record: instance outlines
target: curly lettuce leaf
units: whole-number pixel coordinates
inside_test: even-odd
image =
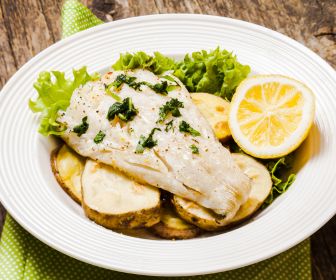
[[[39,96],[35,100],[29,99],[29,108],[35,113],[41,113],[39,132],[43,135],[60,135],[66,129],[65,125],[57,121],[59,110],[65,110],[69,106],[71,97],[74,90],[80,86],[88,82],[98,78],[98,74],[89,75],[85,66],[77,70],[73,70],[73,79],[66,79],[64,73],[59,71],[41,72],[38,77],[36,83],[35,81],[34,86]]]
[[[277,160],[270,161],[266,163],[266,167],[267,167],[270,173],[272,179],[273,185],[271,191],[269,195],[265,201],[263,207],[265,207],[272,203],[276,198],[287,190],[296,179],[296,175],[292,173],[287,176],[288,172],[292,165],[293,158],[293,154],[290,154]]]
[[[236,88],[242,80],[246,78],[250,71],[249,65],[243,65],[238,62],[236,56],[226,50],[221,50],[219,47],[214,50],[208,51],[203,50],[198,52],[193,52],[190,57],[188,53],[181,62],[177,62],[170,58],[165,56],[159,52],[155,52],[153,57],[141,51],[137,52],[133,54],[129,53],[121,54],[118,60],[112,67],[114,70],[143,69],[149,70],[155,74],[161,74],[169,70],[174,70],[173,74],[180,79],[190,92],[205,92],[214,94],[222,97],[230,101],[234,93]]]
[[[173,74],[180,79],[190,92],[205,92],[214,94],[222,97],[230,101],[239,83],[246,78],[250,71],[250,67],[239,63],[236,56],[226,50],[221,50],[219,47],[214,50],[208,51],[203,50],[198,52],[193,52],[190,57],[188,53],[181,62],[176,62],[172,59],[156,51],[153,57],[141,51],[133,54],[129,53],[121,54],[116,63],[112,65],[113,70],[144,69],[149,70],[155,74],[159,75],[169,70],[174,70]]]
[[[151,56],[141,51],[140,51],[133,54],[129,53],[121,54],[117,62],[111,67],[115,70],[122,70],[137,69],[137,68],[149,70],[155,74],[161,74],[166,71],[174,69],[175,65],[175,61],[173,59],[169,58],[158,52],[154,52],[154,56]]]
[[[205,92],[217,95],[230,101],[237,87],[242,80],[246,78],[250,71],[250,67],[247,65],[243,65],[237,61],[236,56],[226,50],[221,50],[218,46],[216,49],[208,52],[204,50],[197,52],[193,52],[191,56],[187,54],[182,62],[178,63],[173,74],[182,81],[190,92]]]

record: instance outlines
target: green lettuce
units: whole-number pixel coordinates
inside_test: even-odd
[[[288,172],[292,166],[293,158],[293,153],[286,156],[275,160],[267,161],[266,166],[270,173],[272,179],[273,185],[270,193],[263,205],[263,209],[264,208],[273,202],[276,198],[287,190],[296,179],[296,175],[292,173],[288,175]]]
[[[190,57],[188,53],[181,62],[177,62],[170,58],[165,56],[159,52],[155,52],[153,57],[141,51],[133,54],[129,53],[121,54],[117,62],[111,67],[115,70],[142,69],[146,69],[156,74],[161,74],[168,70],[172,70],[174,75],[180,79],[190,92],[205,92],[214,94],[222,97],[230,101],[237,87],[242,80],[246,78],[250,71],[250,67],[239,63],[234,55],[226,50],[221,50],[220,47],[208,52],[204,50],[197,52],[193,52]]]
[[[242,80],[246,78],[250,71],[250,67],[247,65],[243,65],[238,62],[236,56],[226,50],[221,50],[219,47],[214,50],[208,52],[204,50],[197,52],[193,52],[190,56],[187,54],[182,62],[178,63],[174,72],[174,75],[182,81],[190,92],[205,92],[214,94],[222,97],[230,101],[237,87]]]
[[[166,71],[174,69],[175,65],[175,61],[173,59],[169,58],[158,52],[154,52],[154,56],[151,56],[141,51],[140,51],[133,54],[129,53],[121,54],[117,62],[111,67],[115,70],[122,70],[137,69],[137,68],[149,70],[155,74],[161,74]]]
[[[77,70],[73,70],[73,79],[66,79],[64,73],[59,71],[41,72],[38,77],[36,83],[35,81],[34,86],[39,96],[35,100],[29,99],[29,108],[35,113],[41,113],[39,132],[44,135],[59,135],[66,129],[65,125],[57,121],[59,110],[64,110],[69,106],[71,97],[74,90],[80,86],[90,81],[97,79],[97,75],[99,74],[89,75],[85,66]]]

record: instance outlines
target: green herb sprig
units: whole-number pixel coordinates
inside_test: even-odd
[[[141,85],[145,83],[141,82],[135,82],[136,78],[137,77],[129,76],[128,76],[124,74],[119,74],[116,79],[111,85],[115,87],[116,89],[120,89],[120,88],[124,83],[128,85],[130,87],[136,90],[140,90],[141,92]]]
[[[86,133],[89,127],[89,124],[87,122],[88,117],[86,116],[82,118],[82,123],[78,125],[73,128],[73,132],[75,132],[79,137],[85,133]]]
[[[163,106],[160,107],[159,112],[159,118],[158,122],[162,123],[167,117],[170,112],[174,117],[180,117],[181,115],[179,108],[184,108],[183,102],[182,102],[175,98],[170,99],[172,100],[166,102]]]
[[[191,150],[193,154],[199,154],[199,148],[194,144],[193,143],[190,147]]]
[[[127,122],[133,120],[136,115],[137,115],[138,111],[134,106],[133,102],[132,102],[131,98],[127,97],[121,102],[117,102],[112,105],[109,109],[108,111],[107,118],[109,121],[113,120],[116,116],[123,121]]]
[[[169,120],[169,122],[165,124],[165,132],[167,132],[172,129],[174,132],[173,121],[172,119],[170,122]]]
[[[279,195],[287,191],[287,190],[296,179],[296,175],[292,173],[286,176],[284,176],[290,169],[292,164],[293,158],[293,153],[286,156],[275,160],[269,161],[265,164],[270,173],[272,179],[273,185],[271,191],[269,195],[262,206],[263,209],[268,205],[272,203]]]
[[[156,130],[158,131],[162,131],[161,130],[160,128],[153,128],[148,136],[149,137],[146,137],[142,135],[141,134],[140,139],[136,148],[135,154],[136,153],[143,153],[145,149],[146,148],[150,149],[157,145],[157,140],[154,140],[153,137]]]
[[[122,100],[121,97],[112,92],[111,90],[113,86],[113,84],[108,85],[108,86],[105,84],[104,83],[105,88],[105,92],[117,101],[120,102]]]
[[[96,144],[101,143],[106,135],[103,131],[100,130],[96,136],[95,135],[94,141]]]
[[[179,131],[181,132],[185,132],[190,134],[195,137],[201,135],[201,133],[191,127],[187,122],[183,121],[181,121],[179,125]]]

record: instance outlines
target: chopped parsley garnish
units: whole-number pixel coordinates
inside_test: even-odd
[[[87,122],[88,117],[86,115],[83,119],[82,117],[82,123],[78,125],[73,128],[73,132],[75,132],[79,137],[83,134],[88,130],[89,124]]]
[[[112,86],[115,87],[118,91],[120,88],[124,83],[135,90],[137,90],[141,91],[141,85],[146,85],[150,88],[157,93],[165,95],[167,95],[169,91],[176,89],[176,85],[168,85],[168,81],[163,81],[160,83],[152,84],[145,81],[139,82],[134,81],[138,78],[132,76],[128,76],[124,74],[119,74],[121,75],[118,75],[114,82],[108,86],[109,90]],[[165,79],[172,81],[172,80],[177,84],[171,77],[165,75]]]
[[[199,136],[201,135],[200,132],[199,132],[191,127],[187,122],[183,121],[181,121],[179,125],[179,131],[182,132],[190,133],[193,136]]]
[[[166,125],[165,130],[167,132],[172,129],[173,129],[174,132],[173,124],[173,120],[172,120],[170,121],[169,122],[164,125]]]
[[[119,74],[116,79],[111,85],[118,89],[122,86],[121,85],[125,83],[126,84],[130,87],[136,90],[140,90],[141,85],[145,83],[141,82],[135,82],[136,78],[137,77],[128,76],[124,74]]]
[[[153,136],[156,130],[161,131],[161,129],[157,128],[153,128],[148,136],[149,137],[146,137],[142,135],[141,134],[140,139],[136,148],[135,154],[136,153],[143,153],[146,147],[147,148],[152,148],[157,145],[157,140],[155,140],[154,141]]]
[[[175,117],[180,117],[181,115],[179,108],[184,108],[183,102],[182,102],[175,98],[174,98],[169,101],[167,101],[164,105],[160,107],[159,111],[159,115],[160,117],[158,121],[158,122],[162,122],[165,120],[169,113],[170,113]]]
[[[199,154],[199,150],[197,146],[193,144],[190,146],[190,150],[191,149],[193,154]]]
[[[103,140],[106,135],[103,131],[100,130],[98,134],[95,136],[94,141],[96,144],[97,144],[103,141]]]
[[[154,91],[159,94],[166,95],[168,94],[168,86],[169,86],[167,81],[161,81],[163,82],[159,83],[153,85],[147,82],[144,82],[142,83],[146,85]]]
[[[135,81],[136,78],[134,77],[126,76],[125,74],[121,74],[117,76],[115,80],[112,84],[114,87],[119,88],[120,88],[120,87],[123,83],[127,83],[127,84],[132,82]]]
[[[140,88],[143,83],[144,82],[138,82],[132,81],[134,82],[128,83],[128,86],[134,89],[134,90],[138,90],[141,91],[141,88]]]
[[[105,88],[105,92],[109,95],[115,99],[115,100],[120,102],[121,100],[121,98],[117,95],[111,91],[111,89],[113,85],[114,84],[110,84],[108,87],[106,84],[104,84]]]
[[[112,105],[109,109],[107,116],[107,118],[109,121],[113,120],[116,116],[123,121],[127,122],[133,120],[136,115],[137,115],[138,111],[134,106],[132,102],[131,98],[127,97],[122,102],[117,102]]]
[[[163,81],[162,83],[158,83],[151,86],[151,89],[155,91],[157,93],[163,94],[165,95],[169,93],[167,91],[168,83],[167,81]]]

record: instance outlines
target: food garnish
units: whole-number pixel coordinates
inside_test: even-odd
[[[131,98],[127,97],[122,102],[117,102],[112,105],[111,106],[108,111],[107,118],[109,121],[113,120],[116,116],[121,120],[126,122],[131,121],[132,121],[139,111],[135,108]]]
[[[173,120],[170,121],[165,124],[165,132],[167,132],[172,129],[174,132],[173,121]]]
[[[104,132],[100,130],[96,136],[95,135],[94,142],[97,144],[103,141],[103,140],[106,135]]]
[[[160,130],[162,129],[154,127],[156,128],[153,128],[148,136],[149,137],[146,137],[142,135],[141,134],[140,139],[136,148],[136,153],[143,153],[145,149],[146,148],[150,149],[157,145],[157,140],[155,140],[154,141],[153,136],[156,130],[158,131],[162,131]]]
[[[174,68],[175,62],[173,59],[169,58],[158,52],[154,52],[154,56],[149,55],[141,51],[140,51],[133,54],[129,53],[120,54],[120,56],[116,63],[111,67],[115,70],[120,70],[143,69],[148,70],[156,74],[161,74],[166,71],[170,70]]]
[[[198,147],[194,144],[193,143],[190,147],[193,154],[199,154],[199,151]]]
[[[121,100],[121,98],[116,94],[111,91],[112,86],[113,88],[113,83],[111,83],[111,84],[107,86],[108,85],[104,84],[105,88],[105,92],[112,97],[117,101],[120,102]]]
[[[120,90],[120,88],[124,83],[128,85],[130,87],[136,90],[141,90],[140,88],[143,83],[139,82],[135,82],[136,78],[137,77],[128,76],[124,74],[119,74],[116,79],[111,85],[117,89],[115,90]]]
[[[284,174],[288,173],[292,166],[293,158],[293,153],[286,156],[275,160],[271,160],[266,163],[266,166],[269,171],[270,172],[273,184],[272,189],[263,206],[265,207],[273,202],[278,196],[286,191],[296,179],[296,176],[293,172],[286,176]]]
[[[172,98],[171,100],[166,102],[163,106],[160,107],[159,112],[159,117],[160,115],[158,122],[162,122],[166,119],[170,112],[173,117],[180,117],[181,115],[179,108],[184,108],[183,102],[180,101],[176,98]]]
[[[183,121],[180,122],[179,127],[179,131],[181,132],[185,132],[190,134],[195,137],[201,135],[201,133],[191,127],[187,122],[183,120]]]
[[[230,130],[235,141],[244,152],[258,158],[278,158],[290,153],[298,147],[307,136],[313,122],[315,107],[315,99],[311,90],[302,83],[294,79],[279,75],[258,75],[247,79],[242,82],[237,89],[230,106],[229,121]]]
[[[250,66],[239,63],[236,57],[231,52],[218,48],[208,51],[204,50],[197,52],[193,52],[191,55],[187,54],[181,62],[177,62],[155,51],[154,57],[141,52],[121,54],[119,59],[112,67],[116,70],[125,70],[141,68],[149,70],[156,74],[160,74],[168,70],[173,70],[173,75],[181,80],[190,92],[205,92],[217,95],[230,101],[236,88],[242,80],[246,78],[250,71]]]
[[[71,96],[75,89],[91,81],[97,80],[100,75],[96,73],[89,75],[85,66],[77,70],[73,70],[73,79],[66,79],[64,72],[55,71],[47,72],[41,72],[38,77],[37,81],[33,84],[38,94],[38,98],[34,101],[30,98],[29,103],[29,108],[35,113],[41,113],[39,132],[45,136],[52,135],[61,135],[66,129],[66,125],[57,121],[60,110],[66,110],[70,103]]]
[[[87,122],[88,117],[86,116],[82,119],[82,123],[78,125],[73,128],[73,132],[75,132],[79,137],[85,133],[86,133],[89,127],[89,124]]]

